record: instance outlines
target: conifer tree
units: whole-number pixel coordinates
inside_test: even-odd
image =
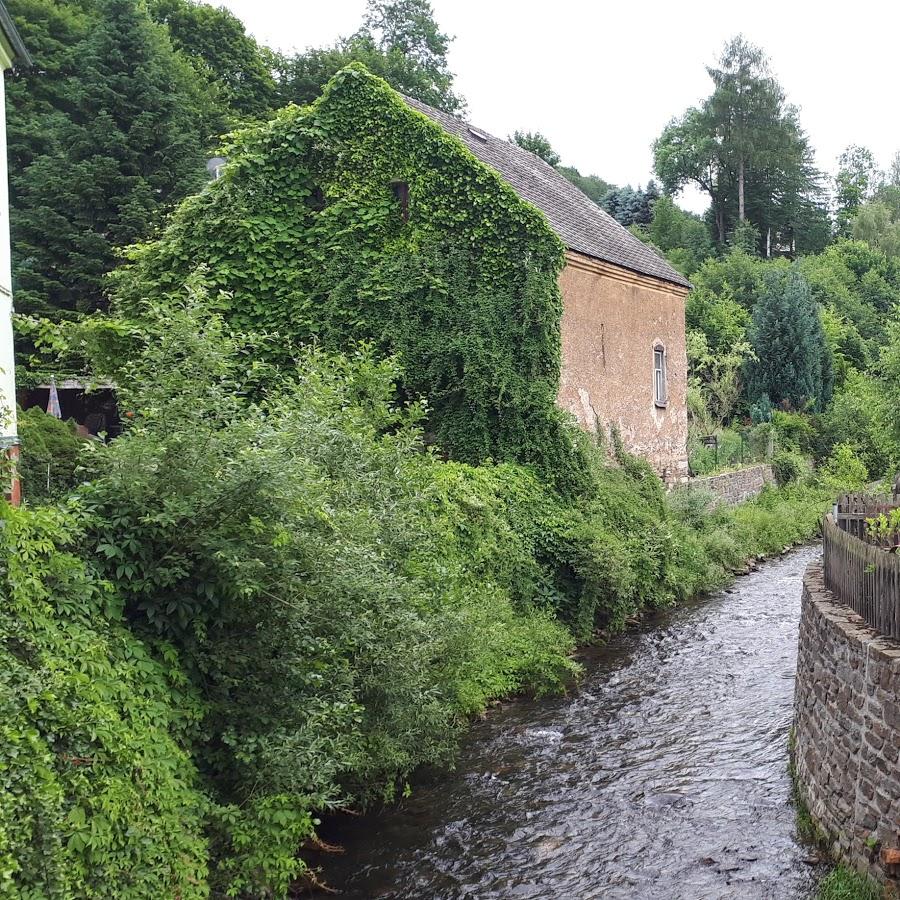
[[[799,410],[810,406],[820,411],[830,398],[832,389],[832,361],[818,309],[813,300],[809,284],[795,267],[786,273],[770,277],[754,309],[750,335],[755,358],[748,367],[747,393],[751,406],[766,397],[771,403]]]
[[[116,263],[116,249],[147,237],[166,209],[204,182],[204,144],[210,143],[210,113],[199,82],[187,63],[174,52],[165,29],[151,21],[140,0],[101,0],[89,5],[49,0],[16,0],[11,9],[35,60],[35,68],[13,80],[8,91],[12,244],[17,309],[59,319],[102,306],[103,277]]]

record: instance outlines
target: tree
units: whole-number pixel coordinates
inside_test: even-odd
[[[887,184],[894,186],[900,186],[900,151],[897,151],[892,158],[887,174]]]
[[[560,156],[555,151],[546,137],[539,132],[524,132],[516,130],[510,140],[523,149],[534,154],[553,167],[557,167],[560,162]]]
[[[853,239],[865,241],[872,248],[880,250],[889,258],[900,258],[900,222],[891,207],[885,202],[873,201],[859,207],[851,223]]]
[[[714,248],[705,223],[698,217],[688,213],[677,206],[669,196],[663,195],[653,205],[652,218],[648,231],[648,237],[653,244],[663,251],[676,268],[688,277],[692,276],[704,261],[714,253]]]
[[[688,109],[680,119],[672,120],[654,144],[654,166],[666,192],[675,193],[689,183],[696,184],[710,196],[718,244],[723,245],[738,222],[749,220],[758,228],[764,253],[769,257],[775,249],[796,252],[797,230],[810,221],[809,208],[820,197],[819,175],[814,166],[809,142],[799,125],[796,110],[785,104],[783,92],[768,70],[768,64],[762,51],[739,37],[727,43],[718,67],[708,68],[715,90],[700,106]]]
[[[839,167],[835,180],[836,224],[837,233],[847,237],[852,229],[851,222],[861,204],[871,197],[878,174],[873,155],[869,149],[858,145],[849,145],[839,158]]]
[[[750,335],[755,358],[748,365],[748,401],[753,404],[766,397],[773,403],[801,411],[809,406],[820,412],[830,398],[832,389],[832,362],[819,312],[812,298],[809,284],[798,270],[792,267],[785,275],[769,273],[764,290],[754,309]]]
[[[14,8],[19,26],[36,59],[36,68],[13,79],[8,89],[12,245],[18,309],[59,319],[103,306],[103,277],[116,263],[116,249],[145,238],[169,206],[204,183],[204,151],[211,141],[209,103],[189,65],[174,52],[165,29],[151,21],[139,0],[100,0],[90,6],[46,0],[20,0]]]
[[[630,185],[624,187],[611,189],[599,204],[604,209],[626,228],[635,225],[646,226],[650,224],[653,216],[653,207],[660,195],[655,182],[651,180],[644,191],[640,187],[633,189]]]
[[[739,35],[726,44],[718,68],[708,67],[707,71],[716,88],[708,102],[709,112],[716,126],[717,135],[728,153],[730,168],[736,171],[738,198],[738,222],[745,222],[745,183],[747,167],[753,164],[765,147],[764,131],[777,117],[782,97],[780,90],[769,74],[768,62],[762,50]]]
[[[192,65],[222,99],[224,105],[235,119],[248,116],[260,118],[269,112],[274,102],[276,86],[270,68],[268,55],[246,31],[244,24],[227,9],[192,0],[151,0],[147,8],[155,21],[166,26],[174,47],[188,57]]]
[[[690,183],[694,183],[709,195],[719,243],[724,245],[726,237],[725,207],[731,186],[726,161],[720,144],[716,141],[711,117],[705,108],[690,108],[678,119],[673,119],[654,143],[654,169],[668,194],[674,194]]]
[[[603,199],[615,186],[596,175],[582,175],[575,167],[558,166],[558,171],[592,200],[599,205]]]
[[[292,57],[274,55],[273,59],[278,85],[278,95],[282,103],[293,102],[303,105],[310,103],[320,94],[325,84],[341,69],[353,61],[361,62],[373,73],[383,78],[397,90],[448,113],[458,114],[464,111],[465,101],[453,91],[453,77],[446,58],[451,38],[439,30],[428,0],[369,0],[363,25],[356,33],[328,48],[312,49]]]

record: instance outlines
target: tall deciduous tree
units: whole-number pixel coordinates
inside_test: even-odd
[[[852,220],[860,206],[872,196],[878,176],[878,171],[873,155],[868,148],[854,144],[847,147],[838,159],[839,168],[835,178],[836,228],[839,235],[846,236],[852,231]]]
[[[717,136],[726,152],[729,167],[736,172],[738,197],[738,221],[745,222],[745,180],[748,166],[752,166],[767,148],[766,130],[778,116],[783,97],[779,88],[769,72],[768,62],[760,47],[750,44],[740,34],[726,45],[718,67],[708,67],[707,71],[716,88],[708,102],[708,111],[715,126]]]
[[[798,122],[796,110],[785,103],[783,92],[770,72],[763,52],[738,36],[727,44],[718,66],[708,68],[715,90],[699,107],[691,108],[679,119],[671,121],[654,145],[655,169],[667,192],[676,192],[689,183],[694,183],[710,195],[718,242],[723,245],[737,223],[749,221],[758,228],[764,253],[771,255],[774,244],[793,252],[797,244],[797,230],[811,221],[810,207],[819,205],[819,176],[813,165],[811,147]]]
[[[261,117],[270,111],[275,100],[275,82],[269,67],[271,52],[260,47],[246,32],[244,24],[227,9],[192,0],[150,0],[147,7],[153,19],[167,27],[174,47],[184,53],[201,76],[209,82],[211,90],[220,96],[223,103],[233,117]]]
[[[203,92],[188,64],[174,52],[165,29],[153,23],[140,0],[99,0],[91,4],[53,0],[17,0],[11,8],[37,67],[11,82],[8,89],[13,259],[18,309],[58,318],[101,306],[103,277],[116,261],[116,249],[146,237],[167,206],[195,189],[204,180],[204,145],[209,139],[210,118]]]
[[[312,49],[293,57],[281,56],[275,59],[280,101],[307,104],[318,96],[329,79],[349,62],[358,61],[400,91],[446,112],[459,113],[465,109],[465,101],[453,91],[453,76],[449,69],[447,54],[451,38],[439,29],[428,0],[369,0],[363,25],[355,34],[328,48]]]

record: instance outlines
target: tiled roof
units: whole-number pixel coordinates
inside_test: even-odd
[[[690,283],[667,262],[623,227],[554,168],[533,154],[506,140],[495,137],[455,117],[408,97],[403,97],[407,103],[439,124],[448,132],[461,139],[475,156],[498,172],[521,197],[542,211],[559,237],[570,250],[684,287],[690,287]]]

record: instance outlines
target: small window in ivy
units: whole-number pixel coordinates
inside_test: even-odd
[[[665,349],[662,345],[658,344],[654,347],[653,354],[653,370],[654,402],[659,407],[666,407],[668,402],[667,391],[666,356]]]
[[[401,181],[393,181],[390,186],[395,198],[398,202],[400,206],[402,220],[405,222],[408,221],[409,213],[409,188],[408,183]]]
[[[320,186],[314,186],[305,201],[306,205],[311,209],[318,212],[324,210],[326,203],[324,193]]]

